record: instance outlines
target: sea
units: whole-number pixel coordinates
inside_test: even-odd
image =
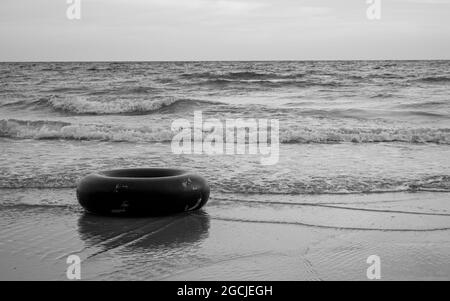
[[[211,207],[217,206],[212,217],[272,223],[303,223],[301,214],[288,205],[319,204],[322,197],[331,203],[364,196],[353,203],[378,202],[370,196],[387,193],[391,195],[427,192],[427,199],[450,192],[450,61],[269,61],[265,62],[84,62],[0,63],[0,206],[78,206],[75,194],[76,183],[85,175],[108,169],[139,167],[174,167],[193,171],[206,177],[211,189]],[[194,121],[194,112],[201,112],[204,119],[263,119],[279,121],[279,161],[272,165],[262,165],[259,156],[252,154],[175,154],[170,146],[174,135],[172,123],[179,118]],[[406,229],[448,228],[448,211],[430,208],[425,214],[447,215],[435,225],[407,225]],[[333,223],[329,227],[383,228],[383,222],[372,226],[362,220],[348,225],[346,220]],[[322,216],[319,222],[309,217],[311,225],[322,226],[332,219]],[[405,224],[385,226],[404,229]]]

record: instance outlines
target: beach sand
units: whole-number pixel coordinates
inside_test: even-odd
[[[366,272],[369,265],[366,261],[370,255],[378,255],[381,260],[381,280],[450,280],[450,204],[447,193],[434,192],[304,196],[268,196],[213,195],[205,208],[198,212],[160,218],[123,218],[95,216],[84,212],[77,204],[73,189],[3,189],[0,211],[0,280],[66,280],[67,257],[73,253],[81,258],[81,280],[367,280]],[[271,207],[259,206],[258,201],[263,197],[266,203],[272,198],[278,203]],[[20,205],[15,200],[24,198],[35,199],[35,204]],[[58,206],[43,202],[43,198],[58,200]]]

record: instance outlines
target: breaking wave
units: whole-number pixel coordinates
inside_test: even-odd
[[[7,120],[0,120],[0,137],[14,138],[19,139],[38,139],[82,140],[91,140],[121,142],[160,142],[171,141],[172,135],[170,129],[164,131],[164,128],[157,128],[145,126],[134,128],[130,128],[119,125],[78,124],[73,124],[65,122],[55,121],[25,121],[13,119]]]
[[[145,114],[157,111],[168,107],[182,104],[191,105],[198,105],[202,103],[202,101],[196,100],[194,101],[186,99],[166,98],[165,99],[149,101],[145,100],[120,100],[107,102],[91,100],[84,97],[75,97],[73,98],[53,98],[49,100],[49,102],[53,109],[59,111],[72,114],[91,114],[95,115],[106,114]]]
[[[19,139],[49,139],[72,140],[93,140],[117,142],[170,142],[176,133],[170,129],[170,123],[135,127],[110,124],[78,124],[59,121],[32,121],[12,119],[0,120],[0,137]],[[286,144],[303,144],[314,143],[321,144],[344,143],[371,143],[388,142],[419,143],[450,144],[450,129],[444,128],[440,129],[422,128],[413,129],[407,128],[330,128],[308,127],[293,127],[289,128],[280,128],[279,142]],[[258,132],[252,132],[246,143],[250,140],[258,142]],[[204,128],[203,138],[207,137],[210,131]],[[269,143],[271,136],[269,131]]]
[[[405,128],[320,128],[305,128],[297,127],[284,130],[280,128],[280,141],[283,143],[340,143],[344,142],[359,143],[395,142],[414,143],[425,143],[450,144],[450,129],[445,128],[441,129],[419,128],[415,129]]]
[[[48,106],[55,111],[73,115],[117,115],[121,114],[136,115],[142,115],[157,112],[163,110],[177,109],[179,107],[185,109],[191,107],[200,107],[204,105],[212,104],[214,102],[200,100],[190,99],[164,98],[152,100],[124,99],[110,101],[98,100],[82,96],[76,96],[72,97],[56,97],[42,98],[31,103],[23,101],[9,103],[8,106],[20,106],[23,108],[29,107],[31,108]]]

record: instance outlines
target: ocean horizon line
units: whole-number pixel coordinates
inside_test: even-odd
[[[234,62],[238,63],[241,62],[245,63],[258,62],[357,62],[361,61],[376,62],[378,61],[383,62],[406,62],[429,61],[450,61],[450,58],[446,59],[298,59],[264,60],[59,60],[49,61],[43,60],[31,61],[15,61],[1,60],[0,63],[68,63],[203,63],[212,62],[210,63],[219,62]]]

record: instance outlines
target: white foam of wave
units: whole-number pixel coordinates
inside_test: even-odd
[[[450,129],[412,128],[317,128],[295,127],[280,129],[280,141],[283,143],[338,143],[342,142],[363,143],[390,142],[425,143],[450,144]]]
[[[95,140],[119,142],[123,141],[132,142],[170,142],[176,133],[171,130],[170,123],[164,124],[155,124],[136,127],[130,127],[122,125],[106,124],[75,124],[57,121],[32,121],[9,119],[0,121],[0,137],[4,137],[20,139],[52,139],[75,140]],[[416,128],[418,129],[402,128],[334,128],[304,127],[289,127],[280,129],[280,142],[286,144],[319,143],[366,143],[389,142],[450,144],[450,129]],[[247,137],[247,141],[258,141],[258,132],[252,132],[253,138]],[[203,138],[208,136],[210,129],[205,128]]]
[[[60,98],[54,97],[49,100],[51,107],[56,110],[74,114],[119,114],[134,113],[136,114],[156,111],[160,109],[171,105],[180,101],[179,99],[173,98],[167,98],[149,101],[150,100],[126,99],[111,101],[100,101],[81,96],[77,96],[75,97]]]
[[[119,125],[80,124],[72,124],[63,122],[51,121],[25,121],[10,119],[12,120],[0,120],[0,136],[4,137],[24,139],[52,139],[75,140],[94,140],[118,142],[136,142],[145,141],[160,142],[171,141],[173,135],[170,129],[145,126],[134,128],[130,128]]]

